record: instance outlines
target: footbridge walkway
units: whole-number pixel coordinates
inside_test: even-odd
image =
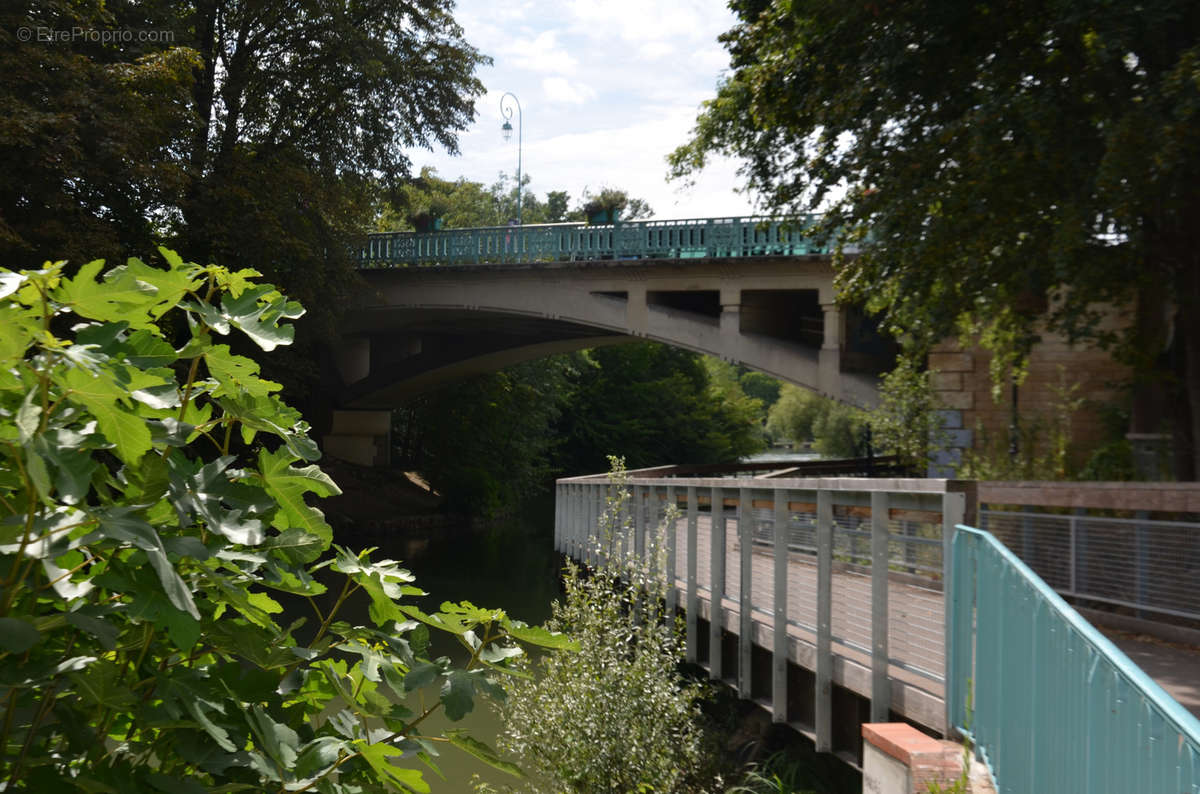
[[[817,748],[858,762],[863,722],[909,721],[944,736],[972,735],[1001,792],[1200,792],[1200,721],[1164,691],[991,534],[974,528],[986,517],[999,529],[1008,521],[995,506],[980,510],[990,489],[970,481],[796,477],[789,470],[719,477],[673,476],[673,466],[632,472],[625,483],[631,495],[623,514],[601,522],[615,487],[605,475],[558,480],[554,542],[561,552],[593,564],[614,542],[642,552],[659,536],[666,549],[666,570],[674,583],[670,605],[685,614],[687,657],[815,741]],[[1066,554],[1038,557],[1038,567],[1093,565],[1103,558],[1080,547],[1118,549],[1116,534],[1153,533],[1170,533],[1173,527],[1143,517],[1134,528],[1094,524],[1067,530]],[[1186,580],[1200,553],[1196,532],[1175,528],[1172,555]],[[1184,583],[1177,612],[1200,614],[1200,596]],[[616,538],[601,538],[601,526],[624,526]],[[1184,655],[1196,662],[1191,679],[1200,686],[1200,657]]]

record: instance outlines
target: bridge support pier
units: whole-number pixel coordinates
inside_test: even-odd
[[[841,393],[841,366],[840,362],[843,334],[843,314],[837,303],[821,303],[824,323],[822,344],[819,354],[818,365],[820,390],[828,395],[837,395]]]
[[[343,383],[353,383],[367,377],[370,373],[371,344],[369,337],[347,337],[342,339],[340,343],[334,350],[334,362]]]
[[[346,461],[363,466],[386,466],[390,464],[391,434],[391,411],[352,411],[334,410],[331,431],[325,435],[322,441],[323,452]]]
[[[741,331],[741,313],[742,309],[739,290],[723,290],[721,294],[721,312],[719,317],[720,333],[730,338],[736,337]]]

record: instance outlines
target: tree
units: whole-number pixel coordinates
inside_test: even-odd
[[[489,186],[462,178],[451,181],[440,178],[434,169],[425,166],[419,176],[407,181],[384,202],[377,214],[375,226],[380,231],[411,230],[415,228],[414,219],[423,213],[439,217],[443,220],[444,228],[458,228],[503,226],[516,217],[517,194],[514,178],[503,172],[499,174],[496,182]],[[522,176],[524,193],[522,197],[524,223],[544,223],[559,222],[565,220],[569,197],[565,191],[551,191],[544,203],[528,188],[533,181],[528,173]]]
[[[717,151],[746,158],[743,174],[771,210],[825,210],[824,231],[842,243],[857,241],[862,253],[839,257],[839,285],[847,299],[863,301],[918,356],[932,344],[965,330],[996,351],[994,375],[1019,378],[1022,363],[1043,329],[1103,345],[1136,367],[1139,390],[1131,430],[1156,431],[1157,416],[1170,416],[1180,477],[1194,478],[1200,456],[1200,199],[1200,7],[1186,0],[1162,0],[1149,6],[1051,0],[1022,5],[988,2],[968,4],[736,0],[737,25],[722,37],[732,56],[732,72],[702,110],[690,141],[671,155],[673,174],[686,177]],[[1132,319],[1125,327],[1111,327],[1108,306]],[[1164,391],[1169,410],[1153,411],[1155,390]]]
[[[457,152],[456,134],[474,118],[474,99],[484,91],[473,71],[488,60],[462,39],[462,30],[451,16],[452,0],[364,0],[318,0],[299,9],[280,0],[257,4],[232,0],[206,0],[182,17],[201,63],[196,72],[192,108],[199,124],[187,146],[189,181],[181,199],[181,241],[189,255],[220,262],[253,260],[304,303],[321,308],[350,288],[349,240],[366,229],[377,191],[397,188],[410,171],[406,148],[439,146]]]
[[[793,384],[783,384],[779,400],[773,404],[768,413],[767,432],[775,439],[783,438],[796,442],[812,442],[816,451],[826,458],[854,458],[865,454],[864,442],[871,416],[860,410]]]
[[[456,721],[472,709],[475,698],[501,696],[499,677],[526,643],[565,648],[566,638],[513,621],[501,611],[447,602],[432,616],[404,601],[421,593],[398,563],[331,546],[332,530],[305,496],[337,494],[337,486],[313,463],[320,454],[299,414],[276,395],[281,385],[262,378],[256,360],[233,353],[225,340],[243,335],[264,352],[290,344],[301,308],[249,270],[195,265],[162,248],[167,270],[133,259],[102,274],[104,262],[92,261],[69,277],[62,261],[19,273],[0,268],[0,412],[10,420],[0,425],[0,676],[0,776],[7,791],[323,791],[430,791],[414,761],[433,767],[437,750],[420,725],[436,709]],[[465,668],[429,656],[429,626],[456,635],[471,656]],[[435,738],[513,771],[482,743],[453,730]],[[354,595],[370,603],[359,626],[340,618],[341,609]],[[436,702],[412,693],[442,680]],[[285,624],[276,621],[289,601],[295,609]],[[311,609],[312,623],[296,614]]]
[[[645,200],[638,198],[631,198],[625,190],[605,186],[597,193],[593,193],[585,187],[579,206],[572,214],[573,219],[583,221],[598,212],[613,212],[619,214],[621,220],[635,220],[650,217],[654,212]]]
[[[5,81],[0,90],[0,207],[0,248],[9,264],[35,266],[48,257],[99,253],[119,260],[154,241],[167,241],[191,258],[228,266],[250,260],[313,310],[284,366],[267,363],[295,396],[317,377],[315,341],[332,333],[341,304],[356,284],[351,253],[355,239],[369,228],[379,192],[394,189],[409,173],[408,148],[438,146],[456,152],[456,134],[474,118],[474,99],[484,91],[473,72],[489,60],[465,42],[451,14],[453,0],[318,0],[298,6],[281,0],[217,0],[84,3],[9,4],[3,12]],[[40,30],[70,35],[64,40],[42,41]]]
[[[553,464],[560,442],[553,428],[573,393],[574,357],[561,356],[521,364],[499,371],[464,380],[410,401],[396,413],[421,436],[411,462],[434,489],[444,496],[448,508],[486,517],[518,506],[520,502],[541,490],[554,476]]]
[[[633,343],[587,350],[575,382],[574,395],[564,409],[558,433],[563,440],[562,468],[569,473],[604,471],[609,454],[620,453],[632,468],[683,462],[727,462],[763,449],[764,444],[759,421],[757,402],[744,397],[731,403],[713,386],[698,354],[656,343]]]
[[[187,107],[196,54],[184,49],[145,49],[138,43],[125,46],[73,36],[73,31],[108,31],[118,24],[110,3],[87,2],[4,4],[0,17],[4,46],[0,48],[0,167],[0,261],[13,266],[38,266],[47,255],[83,261],[84,255],[116,256],[143,249],[163,234],[185,176],[185,163],[170,154],[172,146],[185,139],[191,123]],[[50,38],[61,33],[70,36],[66,41]]]

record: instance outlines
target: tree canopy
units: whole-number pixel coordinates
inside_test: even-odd
[[[575,380],[574,393],[564,409],[558,432],[564,443],[559,464],[569,474],[604,471],[609,455],[618,450],[631,468],[686,462],[727,462],[761,450],[765,445],[759,419],[760,404],[742,395],[732,400],[709,376],[700,355],[657,343],[640,342],[588,350]]]
[[[410,174],[409,149],[438,146],[456,152],[456,135],[474,118],[474,99],[484,92],[474,70],[490,60],[466,43],[452,15],[453,0],[323,0],[297,5],[279,0],[118,3],[34,3],[3,12],[5,81],[0,88],[0,164],[0,249],[9,263],[35,265],[46,259],[86,252],[122,258],[153,240],[171,242],[191,258],[221,264],[252,261],[314,308],[317,324],[328,326],[332,313],[327,307],[352,284],[349,239],[369,228],[378,193],[396,189]],[[98,34],[48,42],[32,34],[23,42],[16,31],[69,31],[76,28]]]
[[[997,353],[994,375],[1016,373],[1041,332],[1052,330],[1110,347],[1139,371],[1133,430],[1158,431],[1164,415],[1175,436],[1179,476],[1195,476],[1200,426],[1200,113],[1200,6],[1181,0],[1131,5],[1089,0],[1043,0],[1034,4],[734,0],[738,24],[722,37],[732,56],[732,71],[701,112],[691,140],[671,155],[673,174],[684,178],[716,151],[743,157],[746,180],[772,210],[825,211],[825,230],[843,242],[859,241],[861,255],[841,257],[839,279],[843,294],[883,314],[885,325],[916,353],[956,333],[976,334]],[[1116,306],[1130,318],[1124,328],[1105,323],[1105,305]]]
[[[501,172],[490,186],[461,177],[454,180],[443,179],[433,168],[425,167],[417,177],[407,180],[395,191],[391,191],[378,209],[375,225],[378,230],[418,229],[425,222],[437,217],[444,224],[443,228],[462,228],[505,225],[517,218],[517,188],[515,176]],[[522,221],[527,224],[541,223],[580,222],[587,220],[588,206],[601,200],[605,207],[621,210],[623,219],[632,220],[650,216],[654,212],[644,199],[631,198],[625,190],[606,188],[594,195],[587,187],[573,209],[570,194],[564,190],[548,191],[544,202],[531,190],[532,178],[527,172],[521,178]]]

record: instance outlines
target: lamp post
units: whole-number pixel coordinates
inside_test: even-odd
[[[503,139],[507,142],[511,140],[513,127],[510,122],[513,114],[513,108],[505,103],[510,98],[516,107],[518,122],[517,128],[518,134],[517,198],[518,225],[522,225],[522,185],[521,181],[522,161],[522,110],[518,99],[512,92],[506,92],[502,96],[500,102],[501,109],[505,120],[502,126]]]

